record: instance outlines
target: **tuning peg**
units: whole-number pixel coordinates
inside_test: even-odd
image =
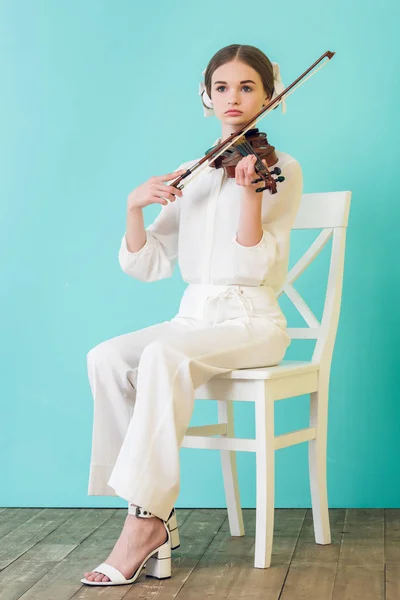
[[[278,182],[283,182],[285,179],[285,177],[281,176],[277,178],[274,180]]]
[[[275,167],[271,173],[276,175],[280,175],[282,171],[281,170],[279,167]]]

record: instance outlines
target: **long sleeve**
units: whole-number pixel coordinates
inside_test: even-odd
[[[242,246],[237,240],[237,234],[232,238],[233,258],[238,276],[244,280],[261,285],[268,277],[274,266],[282,261],[286,262],[289,251],[290,235],[300,203],[303,189],[303,180],[302,171],[299,163],[294,160],[285,166],[285,181],[278,184],[278,193],[273,195],[268,191],[263,192],[262,220],[263,236],[259,243],[254,246]]]
[[[179,210],[179,205],[180,199],[178,196],[174,202],[170,202],[166,205],[161,205],[161,211],[155,219],[152,224],[145,228],[146,234],[146,244],[137,252],[131,252],[127,249],[126,240],[126,234],[123,235],[119,252],[119,262],[123,271],[132,277],[141,281],[147,282],[151,282],[171,277],[178,257]],[[183,168],[182,164],[176,170]]]

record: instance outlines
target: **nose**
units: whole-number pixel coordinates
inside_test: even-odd
[[[238,94],[237,90],[233,89],[231,89],[228,98],[228,103],[231,104],[237,104],[238,100]]]

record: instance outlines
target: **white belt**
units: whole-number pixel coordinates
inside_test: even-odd
[[[242,290],[235,286],[236,287],[227,287],[227,289],[216,295],[207,296],[206,301],[204,305],[204,309],[203,316],[204,318],[204,313],[208,304],[211,300],[218,299],[217,310],[213,325],[215,325],[219,316],[220,302],[221,298],[227,298],[236,297],[241,305],[247,321],[251,324],[251,317],[254,313],[253,305],[249,297],[245,296]]]

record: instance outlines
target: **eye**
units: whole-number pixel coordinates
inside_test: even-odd
[[[252,91],[252,88],[250,87],[251,86],[245,85],[241,87],[243,88],[241,89],[246,88],[251,91]],[[226,86],[222,85],[218,87],[217,86],[216,91],[220,91],[222,87],[223,88],[226,88],[224,87]]]

